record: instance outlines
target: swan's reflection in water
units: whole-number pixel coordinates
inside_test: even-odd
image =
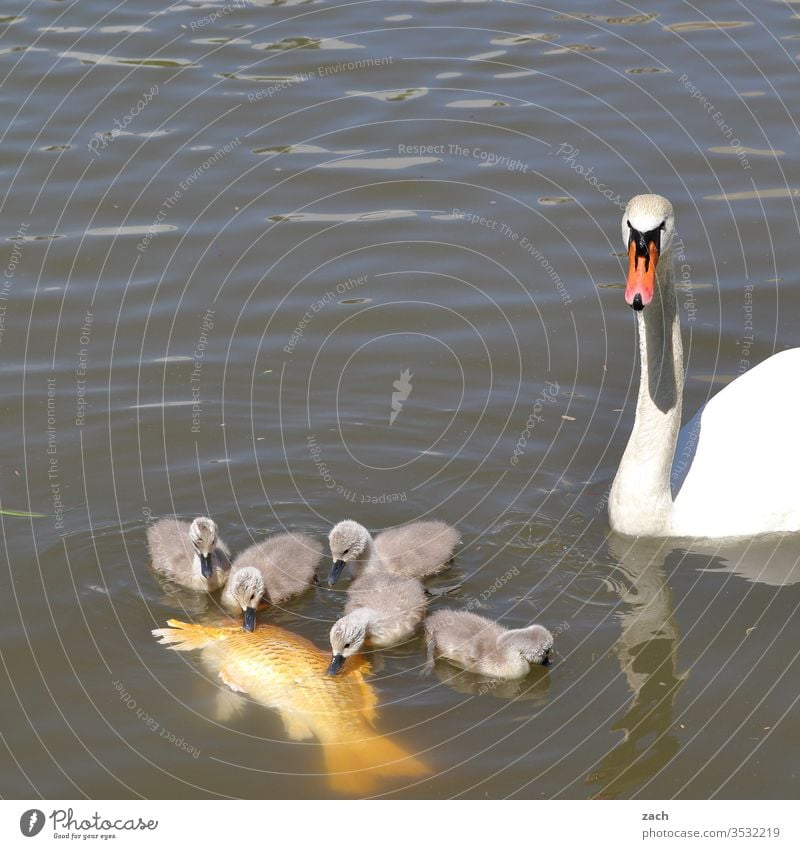
[[[688,673],[678,671],[678,651],[679,638],[671,592],[666,582],[664,564],[666,555],[671,549],[665,540],[647,540],[612,537],[609,541],[610,552],[617,560],[623,586],[619,616],[621,633],[614,649],[633,696],[623,716],[611,725],[611,731],[624,731],[624,738],[601,762],[600,767],[585,779],[595,789],[594,796],[600,798],[630,797],[646,778],[655,774],[669,762],[679,749],[679,740],[672,731],[675,699]]]
[[[704,571],[727,572],[751,582],[776,587],[787,586],[800,582],[800,541],[796,535],[725,543],[622,538],[612,535],[609,540],[609,551],[619,571],[620,601],[619,610],[620,636],[613,648],[633,696],[624,713],[609,729],[624,732],[623,740],[601,760],[599,767],[585,778],[597,798],[629,798],[638,793],[647,794],[647,783],[669,763],[679,750],[680,742],[675,729],[674,712],[677,697],[690,672],[679,668],[678,651],[681,637],[676,621],[672,593],[668,585],[668,557],[676,569],[698,568]]]
[[[691,544],[691,552],[709,558],[705,569],[709,571],[720,571],[735,574],[749,582],[774,587],[789,586],[800,582],[800,534],[788,534],[784,535],[769,535],[751,539],[742,540],[724,545],[714,544],[712,540]]]

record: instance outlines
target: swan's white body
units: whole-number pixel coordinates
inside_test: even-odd
[[[683,361],[678,308],[673,282],[670,247],[674,225],[670,203],[657,195],[642,195],[630,200],[622,223],[625,237],[628,220],[636,231],[652,231],[665,223],[652,300],[636,313],[640,352],[641,377],[634,427],[609,495],[609,522],[616,532],[635,536],[738,537],[768,533],[800,531],[800,437],[800,348],[779,352],[734,380],[708,402],[687,438],[687,449],[675,456],[681,417],[683,382]],[[673,472],[684,479],[673,499]]]
[[[696,452],[684,482],[674,502],[671,517],[671,535],[719,537],[755,535],[768,532],[791,532],[800,530],[800,385],[800,349],[794,348],[774,355],[740,376],[711,399],[702,412]]]

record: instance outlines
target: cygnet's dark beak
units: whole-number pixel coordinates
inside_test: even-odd
[[[327,671],[327,675],[336,675],[341,669],[345,661],[345,657],[341,654],[334,654],[331,661]]]
[[[247,607],[243,612],[243,629],[248,632],[253,632],[256,627],[256,608],[252,607]]]
[[[210,579],[213,573],[213,567],[210,553],[205,555],[201,554],[199,555],[201,563],[201,570],[202,574],[205,579]]]
[[[328,578],[328,584],[330,588],[335,585],[346,565],[345,561],[340,559],[335,561]]]

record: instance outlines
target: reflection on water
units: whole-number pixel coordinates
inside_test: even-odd
[[[105,54],[95,54],[79,51],[66,51],[60,55],[65,59],[76,59],[85,64],[112,66],[117,65],[167,68],[196,67],[191,61],[182,59],[142,59],[117,57]]]
[[[334,213],[295,212],[270,216],[269,220],[275,221],[304,222],[330,222],[381,221],[393,219],[414,217],[418,214],[412,210],[394,210],[389,209],[360,212]]]
[[[736,149],[730,147],[720,146],[713,146],[709,148],[709,152],[727,155],[735,155],[738,153],[754,156],[781,156],[785,155],[785,151],[781,150],[761,149],[743,146]]]
[[[677,33],[683,33],[707,30],[721,30],[732,29],[751,26],[752,22],[742,21],[724,21],[700,20],[698,21],[687,21],[670,25],[664,28]]]
[[[366,97],[385,102],[398,102],[423,97],[429,93],[429,89],[426,86],[421,88],[396,90],[376,91],[363,91],[355,90],[347,91],[345,94],[356,97]]]
[[[708,555],[707,569],[735,574],[754,584],[776,587],[787,587],[800,582],[800,552],[795,535],[774,535],[717,546],[707,542],[700,541],[692,543],[691,548],[693,552]]]
[[[609,540],[609,551],[616,561],[616,569],[621,576],[618,611],[621,635],[613,648],[632,696],[622,715],[609,726],[610,731],[623,731],[624,737],[585,778],[597,798],[628,798],[638,792],[648,797],[648,787],[668,766],[681,747],[679,730],[686,727],[676,719],[676,705],[682,687],[689,677],[689,660],[679,656],[689,654],[676,620],[675,605],[666,563],[673,553],[682,553],[682,547],[671,540],[626,539],[612,534]],[[708,569],[740,575],[750,581],[773,586],[787,586],[800,582],[800,552],[795,538],[788,537],[721,544],[691,543],[692,556],[705,555]],[[748,638],[758,626],[753,623],[741,635]],[[686,605],[686,599],[681,599],[679,605]]]
[[[678,671],[678,653],[680,637],[674,615],[673,601],[664,567],[665,555],[664,541],[630,540],[612,537],[609,544],[610,552],[617,558],[619,571],[626,588],[621,592],[619,620],[621,633],[614,649],[631,693],[631,700],[623,715],[610,725],[610,731],[623,731],[623,738],[586,779],[597,798],[628,798],[635,790],[665,767],[679,749],[679,740],[674,731],[674,707],[680,688],[688,673]]]
[[[755,200],[759,199],[763,200],[770,199],[800,197],[800,188],[788,187],[781,188],[769,188],[709,195],[705,198],[706,200],[721,201]]]
[[[450,687],[456,692],[479,697],[488,696],[503,700],[518,700],[531,701],[537,706],[541,707],[547,704],[547,696],[551,686],[549,665],[532,667],[531,673],[523,679],[506,681],[488,678],[458,669],[443,660],[438,660],[434,668],[435,674],[440,682]]]

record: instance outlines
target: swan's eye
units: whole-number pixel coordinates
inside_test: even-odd
[[[349,649],[351,645],[351,643],[347,642],[344,646],[345,649]]]
[[[658,229],[663,231],[664,230],[666,229],[666,221],[661,221],[663,222],[659,225]]]
[[[630,230],[632,230],[634,229],[631,224],[629,220],[627,220],[627,225]]]
[[[350,550],[350,548],[346,548],[342,553],[343,556],[348,554]]]

